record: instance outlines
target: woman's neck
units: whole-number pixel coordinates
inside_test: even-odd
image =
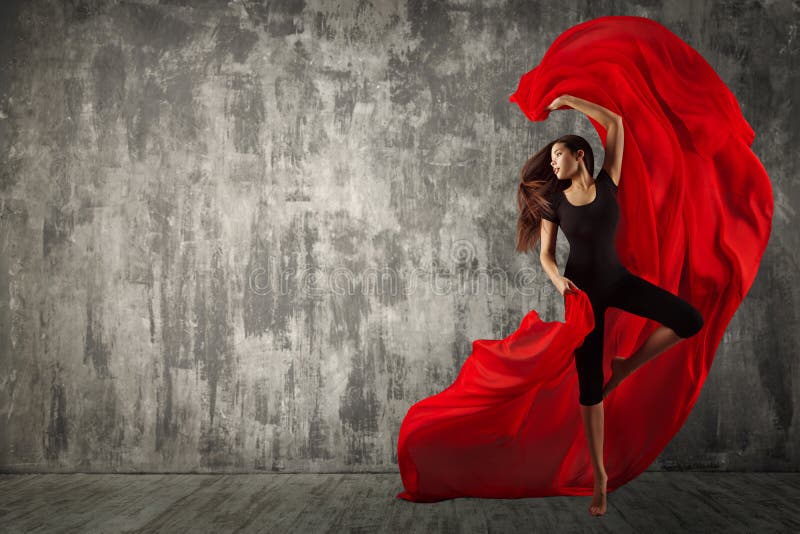
[[[591,188],[595,183],[595,179],[587,172],[583,172],[578,176],[571,179],[571,184],[568,189],[573,190],[577,189],[580,190],[587,190]]]

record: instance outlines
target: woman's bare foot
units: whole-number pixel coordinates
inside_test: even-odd
[[[611,362],[612,375],[604,387],[602,395],[603,400],[615,387],[617,387],[620,382],[630,374],[627,358],[616,356],[614,356]]]
[[[605,473],[601,476],[595,478],[594,488],[594,492],[589,509],[590,514],[594,516],[601,516],[606,512],[607,506],[607,495],[606,491],[607,487],[607,476]]]

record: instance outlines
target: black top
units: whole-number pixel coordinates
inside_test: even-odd
[[[567,238],[570,246],[570,250],[564,274],[581,289],[590,290],[609,285],[618,279],[627,269],[620,263],[615,246],[616,230],[620,215],[619,206],[616,199],[617,187],[605,170],[601,168],[595,180],[596,195],[594,200],[588,204],[577,206],[569,202],[561,188],[557,187],[549,199],[555,218],[543,213],[543,217],[559,225]]]

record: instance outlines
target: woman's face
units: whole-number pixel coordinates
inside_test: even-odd
[[[551,150],[551,165],[555,174],[559,180],[568,179],[578,173],[580,169],[580,162],[578,158],[582,155],[582,151],[578,151],[578,156],[574,155],[564,143],[555,143]]]

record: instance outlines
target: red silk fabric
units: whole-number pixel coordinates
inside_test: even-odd
[[[618,194],[621,214],[616,243],[621,262],[632,272],[684,298],[701,312],[706,322],[698,334],[672,347],[634,372],[605,399],[604,455],[609,493],[636,477],[652,463],[684,423],[698,397],[726,327],[753,282],[771,230],[773,203],[770,179],[750,147],[755,136],[731,91],[698,53],[662,25],[642,17],[608,15],[569,28],[554,41],[537,67],[522,76],[517,91],[510,97],[531,121],[543,121],[550,115],[546,107],[558,95],[569,94],[600,104],[624,117],[625,145]],[[398,463],[405,490],[396,497],[422,503],[458,497],[513,498],[559,495],[592,495],[593,473],[579,408],[574,352],[594,326],[591,304],[585,292],[565,295],[565,321],[545,322],[531,309],[515,332],[501,340],[476,340],[454,383],[442,392],[413,404],[403,420],[398,439]],[[613,355],[630,356],[659,324],[612,307],[606,313],[604,356],[605,383],[610,376],[610,361]],[[604,146],[606,130],[592,120]]]

